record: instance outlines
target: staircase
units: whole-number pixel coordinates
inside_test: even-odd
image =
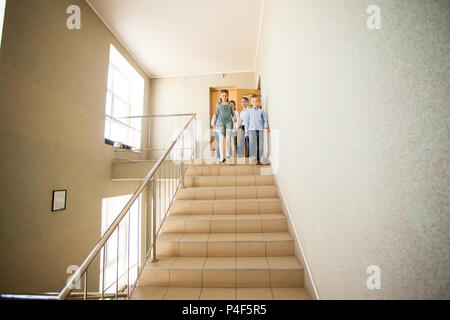
[[[133,295],[133,299],[232,300],[310,299],[304,288],[304,271],[302,266],[294,255],[294,238],[288,233],[286,216],[282,213],[282,208],[270,166],[247,164],[191,164],[185,173],[184,188],[179,189],[165,221],[157,238],[157,256],[159,261],[155,263],[147,262],[139,280],[139,285]]]

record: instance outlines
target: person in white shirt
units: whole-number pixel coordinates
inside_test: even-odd
[[[217,145],[216,150],[216,156],[219,160],[220,156],[219,143],[219,134],[217,129],[213,129],[214,131],[214,135],[216,142]],[[215,120],[215,113],[211,121],[211,126],[214,126]]]
[[[240,139],[238,151],[238,157],[244,157],[244,154],[247,158],[248,157],[248,153],[244,152],[246,151],[245,149],[249,150],[249,138],[245,136],[245,124],[247,115],[250,108],[248,106],[249,103],[248,98],[244,97],[241,100],[241,104],[243,108],[243,112],[242,110],[239,117],[238,125],[240,130]]]
[[[231,136],[231,140],[233,144],[234,148],[234,157],[236,157],[238,152],[238,126],[239,112],[236,110],[235,101],[230,101],[230,105],[234,108],[236,117],[237,118],[233,119],[233,127]]]

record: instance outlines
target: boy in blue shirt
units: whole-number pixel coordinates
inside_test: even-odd
[[[249,101],[247,97],[242,97],[241,102],[243,109],[240,114],[238,124],[239,124],[240,134],[240,141],[238,150],[239,150],[238,156],[241,157],[248,157],[249,155],[249,141],[248,137],[245,137],[245,125],[246,115],[248,111],[251,107],[249,105]]]
[[[258,166],[262,164],[260,161],[263,155],[264,139],[264,129],[267,133],[271,133],[270,132],[268,121],[266,114],[262,108],[259,108],[260,102],[259,96],[253,95],[251,99],[252,108],[248,110],[245,121],[245,137],[249,137],[249,156],[252,158],[256,156]]]

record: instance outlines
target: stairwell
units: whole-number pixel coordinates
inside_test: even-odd
[[[157,238],[157,251],[158,262],[152,263],[148,260],[139,280],[139,284],[133,295],[133,299],[200,300],[235,300],[310,299],[304,288],[304,270],[294,254],[294,239],[288,231],[286,217],[282,211],[282,207],[270,166],[259,166],[248,163],[225,165],[203,163],[190,165],[185,173],[184,188],[179,189]]]

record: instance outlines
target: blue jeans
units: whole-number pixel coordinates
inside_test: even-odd
[[[236,157],[238,152],[238,148],[237,139],[238,139],[237,135],[238,134],[234,135],[231,137],[232,143],[233,143],[235,152],[234,155]]]
[[[216,156],[219,160],[220,156],[219,143],[220,143],[219,140],[220,142],[219,137],[219,135],[217,131],[216,132],[215,130],[214,135],[217,145],[216,152]]]
[[[264,149],[263,151],[264,145],[264,130],[249,130],[248,133],[250,146],[249,147],[249,157],[256,157],[257,161],[260,161],[263,155]]]
[[[241,138],[239,143],[238,154],[239,157],[244,157],[245,153],[245,146],[246,144],[248,150],[249,148],[249,138],[245,138],[245,133],[244,126],[241,131]],[[244,143],[245,140],[245,145],[244,144]]]

